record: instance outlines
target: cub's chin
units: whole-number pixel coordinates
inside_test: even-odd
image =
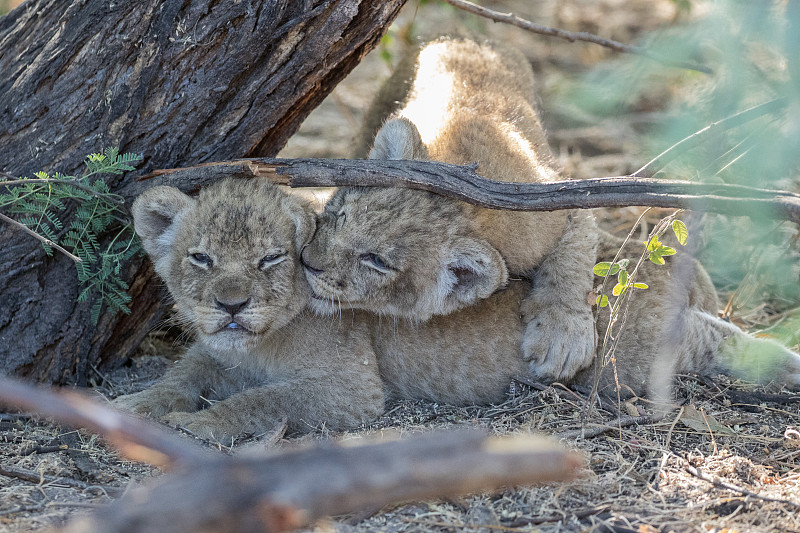
[[[232,323],[217,329],[219,330],[210,333],[202,332],[198,334],[198,339],[206,345],[215,350],[232,350],[234,351],[247,350],[254,348],[259,342],[261,335],[243,326],[236,323]]]
[[[312,292],[309,304],[310,309],[316,313],[322,315],[337,315],[341,310],[352,308],[349,305],[336,299],[325,298],[317,295],[316,293]]]

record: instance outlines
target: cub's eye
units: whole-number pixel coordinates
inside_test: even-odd
[[[188,255],[192,261],[200,266],[211,267],[213,263],[212,259],[206,254],[202,253],[196,253]]]
[[[376,254],[372,253],[365,253],[367,254],[362,254],[359,258],[362,263],[369,267],[382,273],[388,273],[391,269],[383,258]]]
[[[260,260],[259,264],[259,268],[262,269],[279,263],[283,261],[287,258],[287,251],[281,251],[271,254],[267,255]]]

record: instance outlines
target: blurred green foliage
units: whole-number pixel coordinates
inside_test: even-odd
[[[701,5],[673,0],[679,8],[693,14],[685,22],[650,35],[639,44],[672,59],[700,63],[714,69],[712,76],[668,67],[640,56],[621,55],[587,74],[577,83],[561,91],[559,105],[576,106],[581,113],[599,119],[653,109],[654,105],[665,107],[665,116],[640,137],[645,158],[642,163],[700,129],[752,106],[780,98],[786,100],[779,112],[768,114],[740,126],[716,134],[699,147],[685,153],[658,172],[657,177],[711,182],[715,181],[799,192],[800,138],[800,2],[732,0],[718,0]],[[776,312],[800,306],[800,263],[797,243],[799,230],[794,224],[777,222],[766,214],[758,218],[706,216],[697,254],[720,288],[736,291],[737,305],[748,307],[766,301],[770,311]]]

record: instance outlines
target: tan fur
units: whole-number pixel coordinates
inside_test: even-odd
[[[592,287],[591,272],[596,246],[596,226],[589,212],[515,212],[479,208],[421,191],[349,188],[340,190],[326,206],[315,237],[303,253],[318,312],[334,312],[341,308],[353,308],[420,321],[451,313],[490,295],[505,283],[506,273],[485,268],[485,264],[496,264],[498,251],[512,275],[531,276],[534,287],[521,308],[527,325],[523,341],[523,356],[537,375],[554,379],[568,378],[591,363],[594,345],[593,319],[587,297]],[[521,53],[492,44],[446,39],[424,45],[413,57],[402,62],[372,106],[371,114],[395,113],[377,133],[370,157],[381,159],[429,159],[458,164],[478,163],[477,172],[492,179],[513,182],[544,182],[563,179],[551,154],[535,109],[532,71]],[[377,118],[369,115],[364,131],[366,136],[373,133]]]
[[[314,225],[313,214],[295,199],[290,198],[268,183],[260,180],[226,180],[204,190],[196,200],[171,187],[156,187],[143,193],[133,205],[135,228],[176,303],[181,320],[196,333],[196,340],[161,380],[145,391],[116,399],[117,406],[156,417],[206,438],[229,443],[238,435],[264,433],[285,417],[292,432],[323,426],[336,430],[356,427],[377,417],[384,410],[382,388],[366,322],[355,317],[351,323],[327,321],[305,311],[309,294],[296,256],[300,245],[310,238]]]

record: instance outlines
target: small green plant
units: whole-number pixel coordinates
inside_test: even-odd
[[[113,147],[103,152],[89,155],[86,161],[86,172],[78,177],[64,175],[58,172],[51,176],[44,172],[37,172],[34,178],[17,178],[0,179],[0,209],[19,216],[16,221],[0,213],[0,217],[7,222],[23,227],[42,242],[45,252],[51,256],[54,248],[75,260],[80,290],[78,302],[93,302],[91,318],[95,324],[98,320],[104,303],[114,310],[129,313],[128,285],[120,276],[123,263],[141,251],[133,229],[120,207],[123,202],[119,196],[112,194],[105,181],[97,176],[104,174],[121,174],[134,169],[133,164],[142,158],[136,154],[121,154]],[[73,212],[65,211],[69,201],[77,204]],[[109,243],[101,242],[101,236],[112,235]]]
[[[599,262],[593,268],[593,274],[607,278],[617,275],[617,282],[612,289],[611,295],[618,298],[624,295],[629,288],[634,288],[644,290],[650,288],[647,284],[634,281],[635,275],[641,262],[647,259],[656,264],[665,265],[664,257],[676,254],[676,249],[665,245],[660,241],[660,237],[666,229],[669,222],[678,241],[682,245],[686,244],[688,237],[688,230],[684,222],[674,218],[678,213],[664,220],[654,231],[645,243],[645,251],[631,274],[628,270],[630,263],[629,259],[614,260],[613,262]],[[596,299],[596,305],[601,308],[607,307],[609,303],[609,297],[601,292]]]
[[[614,355],[618,339],[626,321],[632,289],[649,290],[648,284],[635,281],[641,265],[647,260],[659,265],[665,265],[664,257],[678,253],[675,249],[663,244],[660,238],[667,230],[671,226],[679,243],[684,246],[688,238],[688,230],[685,224],[676,218],[683,210],[679,210],[671,215],[660,220],[652,230],[644,244],[644,250],[634,267],[630,271],[631,259],[619,259],[620,254],[633,233],[633,229],[614,259],[608,262],[600,262],[594,265],[593,273],[604,278],[596,299],[597,309],[608,308],[610,315],[599,349],[603,367],[610,363],[613,367],[618,395],[621,391],[617,375]],[[616,283],[612,289],[611,294],[615,299],[612,305],[607,294],[604,294],[607,281],[611,276],[616,276]],[[633,227],[638,226],[647,209]]]

